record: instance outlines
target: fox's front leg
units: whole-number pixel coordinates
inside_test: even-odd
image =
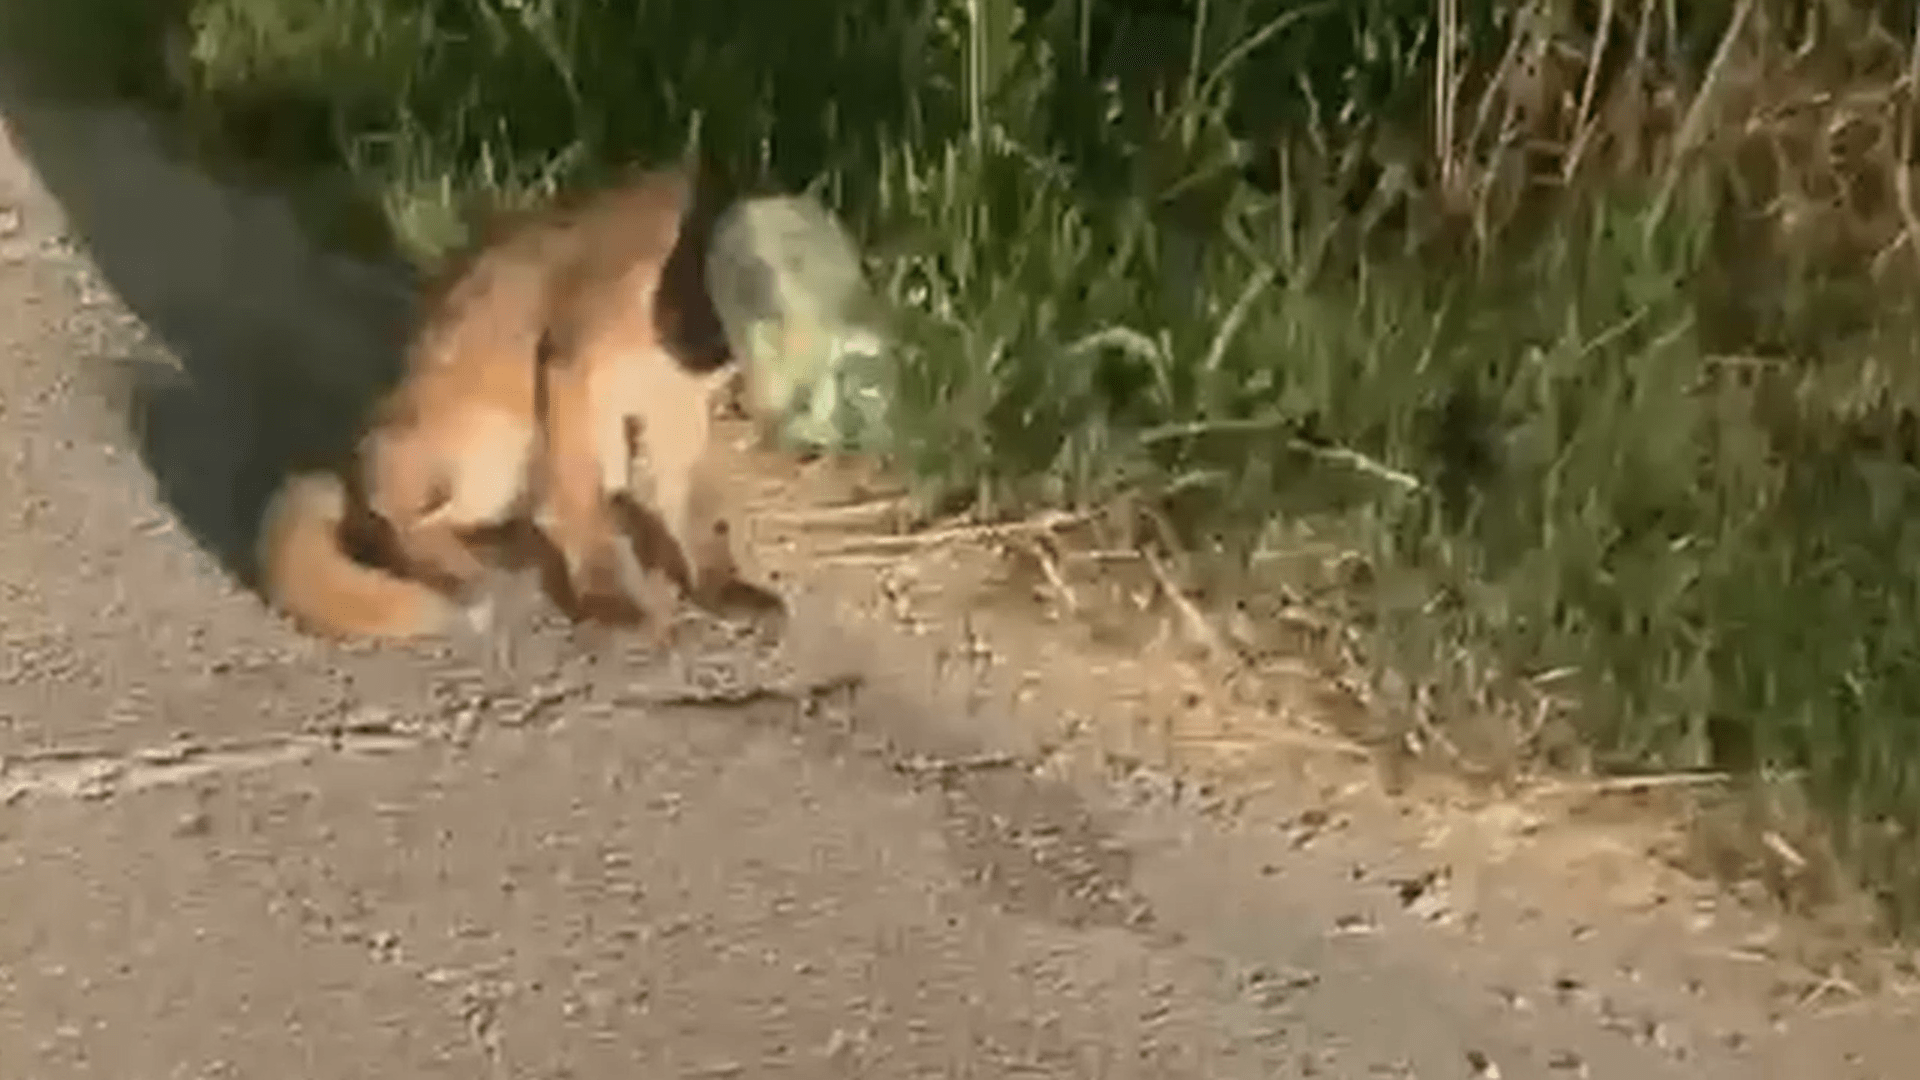
[[[639,432],[645,476],[630,487],[630,496],[636,505],[653,505],[689,598],[697,605],[720,616],[778,623],[786,618],[786,603],[775,591],[745,579],[735,555],[731,524],[721,479],[713,473],[710,420],[706,401],[695,399],[696,408],[670,410],[657,407]]]

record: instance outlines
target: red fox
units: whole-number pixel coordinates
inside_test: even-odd
[[[263,520],[259,556],[267,599],[310,632],[336,637],[409,637],[443,631],[471,596],[486,567],[478,540],[503,526],[531,523],[556,557],[558,599],[577,617],[622,622],[661,618],[659,590],[637,592],[618,540],[625,536],[642,565],[675,579],[695,604],[728,614],[785,613],[777,593],[741,579],[717,477],[707,467],[710,412],[716,393],[732,374],[731,358],[704,327],[697,252],[703,221],[683,236],[692,207],[692,179],[679,168],[648,172],[568,206],[556,206],[513,222],[454,264],[424,299],[425,314],[410,343],[403,380],[378,406],[359,445],[353,483],[326,473],[296,474],[278,491]],[[349,544],[355,533],[377,533],[377,567],[355,559]],[[651,509],[667,543],[648,529]]]

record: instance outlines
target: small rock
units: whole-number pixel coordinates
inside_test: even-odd
[[[1331,824],[1331,816],[1325,809],[1312,808],[1302,812],[1287,827],[1289,846],[1296,850],[1302,849],[1312,844]]]
[[[1588,992],[1582,981],[1570,975],[1563,974],[1555,978],[1552,983],[1552,988],[1559,1003],[1563,1005],[1571,1005],[1586,997]]]
[[[76,785],[73,793],[76,798],[87,801],[96,801],[108,798],[116,793],[124,770],[120,762],[106,761],[92,764]]]
[[[391,709],[376,705],[363,705],[351,708],[342,715],[335,726],[337,732],[344,735],[385,735],[394,734],[398,727],[397,717]]]
[[[1507,1007],[1517,1012],[1531,1012],[1533,1008],[1532,1000],[1522,993],[1509,987],[1496,987],[1494,991]]]
[[[1311,989],[1319,983],[1319,976],[1314,972],[1296,969],[1278,970],[1261,966],[1248,973],[1246,980],[1247,991],[1263,1006],[1271,1008],[1283,1005],[1300,991]]]
[[[1450,872],[1445,868],[1437,868],[1410,879],[1403,879],[1394,883],[1397,895],[1404,909],[1412,916],[1426,922],[1444,922],[1453,915],[1453,908],[1444,895]]]
[[[1363,935],[1375,933],[1378,928],[1371,916],[1363,913],[1357,913],[1342,916],[1335,920],[1333,931],[1337,936]]]
[[[843,1064],[860,1053],[869,1039],[867,1032],[851,1032],[841,1028],[835,1028],[820,1052],[820,1056],[834,1062]]]
[[[1570,1073],[1579,1077],[1586,1077],[1589,1073],[1588,1066],[1579,1054],[1570,1050],[1559,1050],[1551,1054],[1547,1063],[1549,1069],[1558,1072]]]
[[[389,961],[394,959],[398,952],[399,944],[398,935],[391,931],[377,931],[367,937],[368,946],[378,960]]]
[[[144,765],[160,767],[181,764],[201,753],[203,748],[191,741],[183,740],[166,745],[139,749],[132,755],[135,760]]]

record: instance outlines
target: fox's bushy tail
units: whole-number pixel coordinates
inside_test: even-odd
[[[454,602],[431,587],[358,562],[345,547],[340,532],[349,507],[345,485],[333,474],[318,472],[291,476],[276,493],[264,516],[258,550],[261,575],[267,600],[307,632],[343,639],[356,637],[407,638],[445,631],[457,613]]]

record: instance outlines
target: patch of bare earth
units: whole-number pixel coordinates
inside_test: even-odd
[[[1470,778],[1370,713],[1362,688],[1304,642],[1331,629],[1302,609],[1254,624],[1244,612],[1213,615],[1181,584],[1179,568],[1143,547],[1102,547],[1096,522],[1057,512],[1010,524],[915,523],[905,493],[866,463],[843,459],[800,463],[763,451],[740,427],[725,428],[738,475],[750,478],[754,544],[768,571],[831,597],[842,622],[910,645],[960,708],[986,725],[1011,721],[1038,773],[1116,783],[1137,800],[1187,802],[1234,829],[1274,835],[1292,854],[1266,871],[1304,883],[1338,877],[1375,887],[1372,908],[1328,892],[1326,935],[1372,934],[1384,917],[1419,922],[1522,1015],[1544,1000],[1592,1011],[1603,1025],[1684,1061],[1703,1037],[1766,1062],[1768,1076],[1818,1069],[1828,1051],[1873,1077],[1913,1045],[1908,1018],[1920,1001],[1915,953],[1886,945],[1808,842],[1755,824],[1728,776],[1587,777],[1520,774],[1496,785]]]

